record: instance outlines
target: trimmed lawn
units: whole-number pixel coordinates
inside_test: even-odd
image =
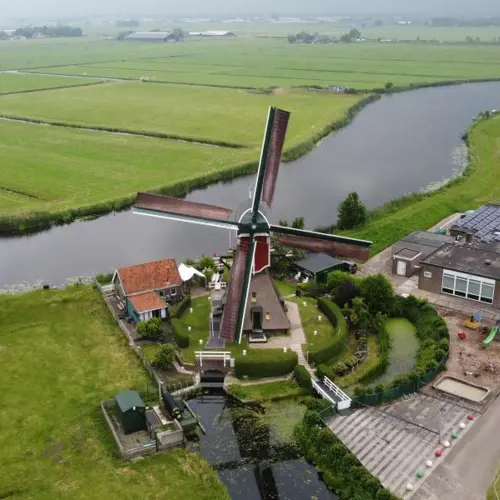
[[[53,76],[45,76],[21,74],[4,74],[0,74],[0,95],[15,92],[53,88],[56,87],[68,87],[87,83],[96,82],[96,80],[83,78],[69,78]]]
[[[297,303],[299,307],[302,322],[302,326],[305,334],[309,350],[317,350],[320,345],[328,343],[329,344],[336,333],[336,330],[330,322],[318,308],[316,304],[316,300],[308,297],[302,298],[294,298],[286,299],[288,300]],[[307,352],[305,347],[303,345],[303,351]],[[321,316],[321,321],[318,320],[318,316]],[[315,330],[318,334],[314,334]]]
[[[147,458],[135,464],[117,458],[116,446],[99,408],[100,400],[110,398],[123,389],[146,390],[146,374],[117,327],[98,293],[90,287],[80,286],[61,291],[42,291],[16,296],[0,296],[0,360],[4,368],[0,383],[2,410],[0,414],[0,467],[2,474],[0,497],[11,495],[39,500],[106,498],[183,499],[186,491],[196,491],[199,499],[229,499],[228,494],[212,469],[196,455],[180,450]]]
[[[244,400],[249,400],[268,401],[274,398],[301,396],[312,393],[300,387],[294,379],[289,381],[279,381],[260,384],[246,385],[235,384],[230,386],[230,392]]]
[[[290,295],[295,295],[296,286],[290,283],[278,280],[274,280],[274,282],[278,290],[283,297],[286,297]]]
[[[7,95],[0,99],[1,114],[88,126],[103,126],[141,132],[159,132],[199,140],[221,141],[253,147],[260,147],[268,109],[272,105],[291,111],[292,117],[287,135],[287,147],[297,145],[318,133],[327,125],[343,117],[348,108],[360,100],[361,96],[341,95],[294,90],[271,95],[254,93],[243,90],[130,82],[126,83],[106,83],[95,87],[73,88],[30,94]]]

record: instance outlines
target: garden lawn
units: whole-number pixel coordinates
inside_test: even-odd
[[[276,280],[274,280],[275,285],[279,292],[283,297],[286,297],[291,295],[295,296],[296,286],[290,283],[282,281]]]
[[[344,234],[374,241],[372,256],[415,230],[426,230],[453,213],[474,209],[486,203],[499,201],[500,179],[500,115],[492,119],[475,124],[469,133],[470,153],[470,163],[463,176],[448,186],[432,194],[410,196],[409,200],[397,201],[377,211],[374,217],[362,228],[345,232]]]
[[[299,307],[303,329],[307,340],[307,346],[303,345],[303,349],[307,354],[307,350],[311,351],[315,351],[319,349],[323,346],[331,343],[331,339],[336,335],[336,330],[330,322],[318,308],[316,304],[316,299],[306,297],[304,298],[288,298],[289,301],[297,303]],[[321,316],[321,321],[318,320],[318,316]],[[313,334],[316,330],[317,335]]]
[[[180,450],[147,458],[135,464],[118,459],[116,446],[100,410],[99,401],[112,397],[124,389],[145,390],[147,381],[146,375],[138,360],[128,346],[98,293],[90,287],[79,286],[62,291],[41,291],[15,296],[0,296],[0,361],[4,369],[0,381],[2,408],[0,415],[0,471],[0,498],[15,497],[40,500],[105,498],[184,499],[186,491],[196,491],[199,499],[229,499],[228,494],[212,469],[196,455]]]
[[[292,117],[287,135],[286,147],[294,146],[309,139],[328,125],[343,117],[348,108],[360,100],[360,96],[307,92],[298,90],[277,93],[272,95],[253,93],[243,90],[131,82],[127,83],[107,83],[93,87],[71,88],[40,93],[8,95],[0,98],[0,111],[5,115],[87,126],[102,126],[117,129],[148,133],[163,133],[193,140],[222,142],[254,147],[260,146],[269,106],[276,106],[292,112]]]
[[[245,385],[235,384],[230,386],[230,392],[236,396],[244,400],[249,400],[268,401],[276,399],[299,396],[310,394],[311,391],[308,391],[300,387],[294,379],[289,381],[280,381],[258,384]]]

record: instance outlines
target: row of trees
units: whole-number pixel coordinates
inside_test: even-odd
[[[51,37],[81,37],[83,33],[82,29],[78,27],[74,27],[66,25],[49,26],[46,25],[42,26],[29,26],[16,29],[14,36],[22,36],[26,38],[33,38],[38,36]]]
[[[343,34],[338,40],[337,37],[331,37],[327,35],[323,35],[316,33],[311,33],[304,31],[300,32],[296,34],[289,34],[287,38],[288,38],[289,43],[329,43],[344,42],[348,43],[360,39],[362,35],[360,31],[356,29],[352,29],[347,33]]]

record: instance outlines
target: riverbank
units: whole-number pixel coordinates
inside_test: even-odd
[[[361,228],[344,232],[343,234],[373,241],[372,254],[376,254],[413,231],[431,227],[451,214],[457,212],[463,212],[500,199],[500,159],[498,152],[500,145],[500,114],[492,117],[481,119],[473,123],[467,132],[465,138],[469,148],[469,163],[461,176],[439,189],[426,194],[417,193],[396,199],[371,212],[368,223]]]

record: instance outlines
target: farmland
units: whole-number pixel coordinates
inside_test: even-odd
[[[159,498],[159,494],[172,500],[186,498],[186,491],[197,491],[197,498],[224,500],[229,497],[213,470],[196,455],[180,450],[156,456],[134,464],[118,460],[113,439],[100,411],[99,400],[110,398],[123,389],[146,391],[146,375],[115,324],[97,292],[88,287],[77,287],[62,291],[35,292],[28,295],[0,297],[0,360],[6,367],[0,381],[3,408],[0,414],[0,438],[2,443],[0,497],[34,498],[38,500],[104,498]]]
[[[22,74],[0,73],[0,115],[49,123],[58,126],[51,127],[0,120],[2,167],[0,171],[0,220],[13,215],[20,221],[16,230],[23,231],[22,218],[60,214],[59,220],[69,220],[76,215],[60,215],[69,209],[81,214],[118,208],[131,201],[136,191],[171,187],[185,181],[184,192],[195,178],[205,176],[212,181],[220,179],[224,172],[247,173],[256,165],[267,107],[273,104],[293,112],[285,149],[296,156],[307,151],[331,124],[343,119],[348,110],[364,96],[310,91],[299,87],[339,85],[369,90],[382,88],[389,82],[397,86],[459,80],[500,78],[499,47],[494,45],[448,45],[360,43],[325,45],[290,44],[285,40],[247,38],[231,41],[190,41],[178,44],[150,44],[121,42],[90,38],[79,40],[31,40],[2,42],[0,70],[20,70]],[[75,86],[92,82],[92,77],[125,79],[86,86]],[[106,130],[158,136],[164,139],[110,134]],[[64,126],[94,128],[92,132]],[[65,78],[56,75],[71,75],[79,78]],[[68,88],[36,91],[61,86]],[[190,144],[171,139],[188,140]],[[138,82],[145,77],[151,82]]]

